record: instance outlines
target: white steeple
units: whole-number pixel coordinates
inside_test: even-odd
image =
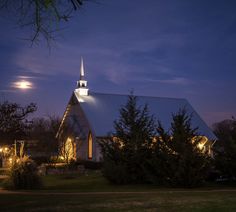
[[[84,76],[84,70],[83,59],[81,56],[81,61],[80,74],[80,80],[82,80]]]
[[[83,58],[81,57],[80,75],[80,79],[81,80],[77,81],[77,88],[74,90],[81,96],[86,96],[88,95],[88,91],[89,89],[87,87],[87,82],[88,81],[84,80],[85,73],[84,69]]]

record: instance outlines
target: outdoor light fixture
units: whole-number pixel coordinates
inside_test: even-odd
[[[59,159],[64,160],[65,158],[63,156],[59,156]]]
[[[9,158],[9,162],[12,163],[12,158]]]

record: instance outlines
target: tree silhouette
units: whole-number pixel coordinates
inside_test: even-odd
[[[146,162],[151,156],[151,150],[153,139],[155,136],[155,124],[154,119],[149,113],[147,104],[143,107],[139,107],[137,103],[137,98],[131,94],[128,98],[127,104],[120,109],[120,115],[119,119],[114,122],[115,131],[112,136],[112,139],[101,142],[101,144],[104,162],[103,165],[103,172],[105,177],[112,182],[120,184],[129,183],[141,183],[146,182],[146,171],[145,173]]]
[[[159,166],[159,171],[161,167],[167,167],[160,171],[162,171],[166,172],[160,176],[164,176],[167,183],[173,186],[194,187],[200,185],[206,178],[208,173],[209,167],[209,163],[210,159],[208,154],[204,152],[198,147],[201,142],[201,137],[199,137],[197,132],[198,128],[193,128],[191,124],[192,119],[191,115],[188,114],[185,109],[180,109],[177,113],[172,115],[172,119],[170,131],[166,133],[160,121],[158,124],[158,129],[157,127],[159,141],[156,141],[161,143],[162,148],[157,148],[157,152],[161,151],[161,157],[156,158],[162,166]]]
[[[33,150],[31,146],[31,151],[40,152],[44,153],[45,155],[44,157],[50,160],[51,156],[53,156],[57,155],[58,151],[58,141],[56,137],[56,134],[60,124],[60,120],[59,117],[53,116],[49,116],[45,118],[36,118],[32,119],[32,126],[29,135],[33,143],[34,141]]]
[[[73,13],[82,7],[85,1],[94,1],[92,0],[22,0],[18,1],[6,0],[1,0],[0,4],[0,8],[2,12],[17,18],[17,24],[21,27],[26,27],[30,28],[31,34],[29,38],[32,44],[39,41],[41,37],[45,39],[49,47],[51,42],[55,37],[55,33],[60,29],[58,25],[62,22],[67,22],[71,18]]]
[[[213,125],[214,132],[218,138],[218,139],[214,146],[215,160],[215,166],[218,171],[219,171],[221,176],[225,178],[228,178],[228,180],[232,180],[235,179],[236,175],[236,166],[235,162],[236,158],[236,120],[234,117],[231,119],[222,121]]]
[[[32,103],[24,107],[23,107],[16,103],[11,103],[7,101],[0,103],[0,135],[1,143],[9,144],[14,142],[14,140],[19,139],[24,139],[31,125],[31,122],[27,119],[28,115],[36,111],[37,107],[36,108],[36,104]]]

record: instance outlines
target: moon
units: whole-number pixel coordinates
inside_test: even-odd
[[[14,82],[14,84],[13,84],[15,88],[22,89],[23,90],[32,89],[33,88],[33,84],[31,82],[24,80],[20,80],[22,81]]]

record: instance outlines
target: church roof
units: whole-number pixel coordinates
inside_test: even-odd
[[[89,96],[79,96],[78,92],[75,91],[74,93],[82,108],[96,136],[100,137],[106,136],[110,133],[114,131],[114,121],[119,118],[119,111],[121,107],[125,105],[128,99],[128,95],[108,94],[96,93],[90,92]],[[160,120],[165,130],[169,130],[172,119],[172,114],[178,112],[180,108],[185,108],[189,114],[192,114],[192,127],[198,127],[198,131],[199,135],[203,135],[208,137],[210,139],[216,139],[216,137],[211,130],[201,118],[189,103],[186,99],[171,98],[157,97],[141,96],[137,96],[137,101],[138,105],[143,106],[147,103],[150,113],[150,115],[154,115],[158,120]]]

